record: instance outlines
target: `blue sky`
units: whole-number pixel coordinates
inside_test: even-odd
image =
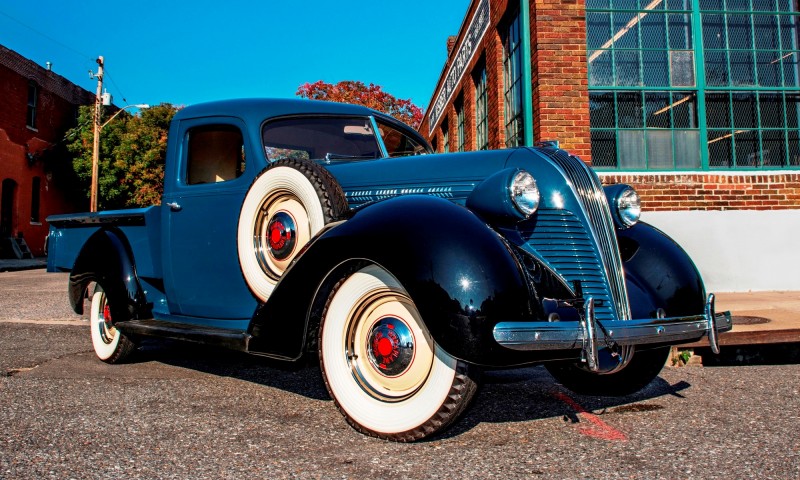
[[[0,0],[0,43],[39,64],[52,61],[54,71],[94,93],[97,81],[89,79],[88,70],[96,70],[95,58],[103,54],[106,64],[106,85],[117,105],[167,102],[184,106],[204,101],[244,97],[293,97],[298,86],[304,82],[354,80],[381,85],[387,92],[426,108],[446,58],[446,36],[457,34],[470,0],[340,1],[206,1],[139,0],[135,2],[48,0]]]

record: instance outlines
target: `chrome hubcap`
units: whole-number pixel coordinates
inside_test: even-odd
[[[400,319],[392,317],[385,317],[377,322],[370,330],[368,337],[368,347],[369,359],[373,367],[380,373],[387,376],[395,376],[403,374],[410,366],[414,357],[414,337],[407,325]]]

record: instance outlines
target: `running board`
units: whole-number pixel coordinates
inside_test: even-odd
[[[224,329],[166,322],[150,319],[148,320],[133,320],[115,323],[114,326],[126,334],[142,336],[152,336],[217,346],[235,350],[247,352],[251,335],[240,330]]]

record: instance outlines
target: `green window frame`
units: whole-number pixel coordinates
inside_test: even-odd
[[[520,17],[517,13],[510,22],[503,41],[504,103],[505,135],[505,147],[516,147],[524,144],[524,120],[522,108],[522,89]]]
[[[488,106],[487,83],[487,77],[485,65],[482,65],[475,76],[475,94],[476,130],[475,134],[477,150],[487,150],[489,146],[488,133]]]
[[[587,0],[587,54],[589,75],[590,119],[593,164],[600,169],[625,170],[693,170],[787,168],[800,168],[799,118],[800,114],[800,75],[798,71],[798,0]]]
[[[464,106],[463,97],[459,97],[455,104],[457,124],[457,151],[461,152],[465,152],[465,121]]]
[[[444,125],[442,129],[443,145],[443,153],[449,153],[450,151],[450,146],[449,129],[445,126]],[[448,120],[446,117],[445,121],[445,125],[447,125]]]

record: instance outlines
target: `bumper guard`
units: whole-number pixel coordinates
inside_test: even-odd
[[[704,335],[708,335],[710,347],[714,353],[719,353],[719,334],[732,329],[731,312],[715,313],[715,295],[709,294],[703,314],[683,317],[606,321],[601,323],[596,320],[594,312],[594,299],[588,298],[584,305],[583,319],[579,322],[500,322],[494,328],[493,337],[501,345],[512,350],[556,350],[582,348],[583,356],[590,370],[595,371],[599,370],[598,357],[598,346],[615,345],[621,346],[660,343],[678,343],[698,340]]]

